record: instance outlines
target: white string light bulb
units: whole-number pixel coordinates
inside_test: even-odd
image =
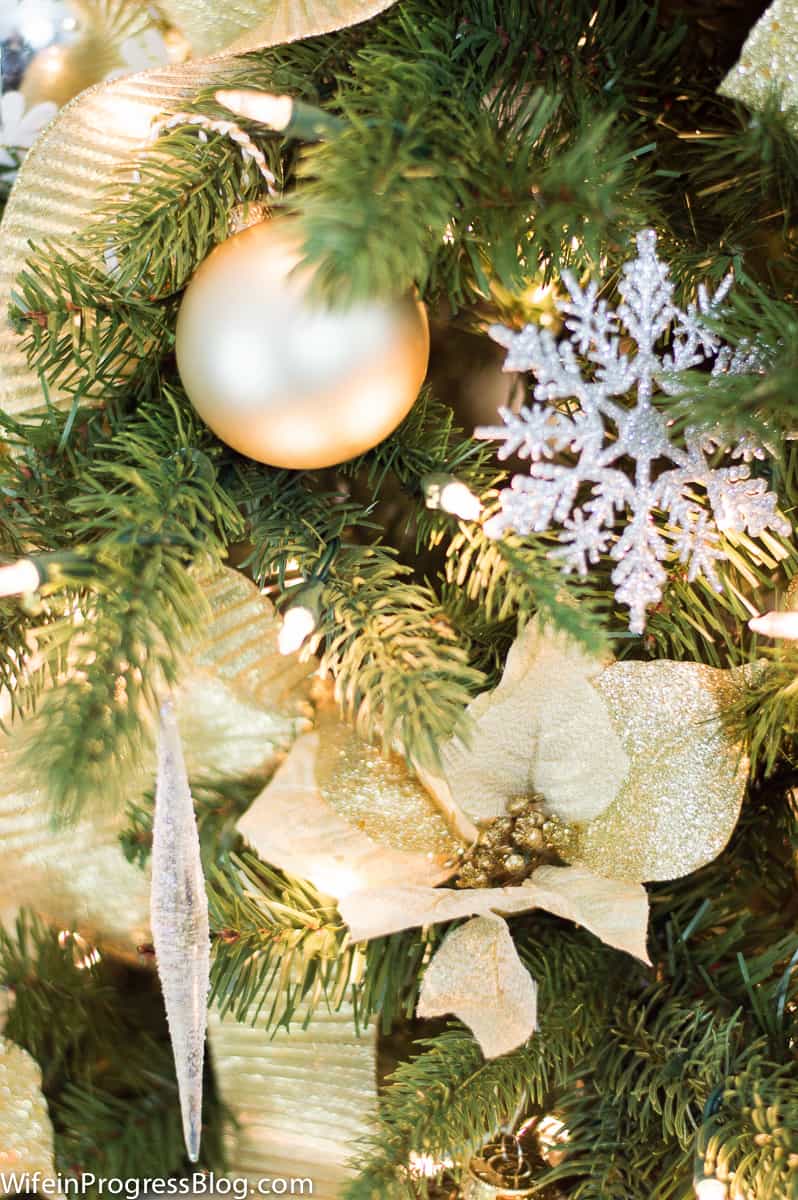
[[[755,632],[771,637],[780,637],[794,640],[798,638],[798,612],[790,611],[773,611],[751,619],[748,627]]]
[[[38,591],[41,581],[41,576],[38,568],[31,559],[22,559],[14,563],[0,568],[0,596],[24,595]]]
[[[421,482],[427,508],[441,510],[460,519],[473,521],[478,520],[482,512],[482,505],[478,497],[460,480],[453,476],[440,473],[436,473],[425,477]]]
[[[459,481],[454,481],[443,488],[441,494],[441,508],[446,512],[465,520],[477,520],[482,513],[482,506],[478,497],[471,492],[465,484]]]
[[[288,655],[299,651],[307,639],[316,630],[317,618],[312,609],[300,603],[289,608],[285,614],[278,637],[278,648],[281,655]]]
[[[714,1177],[708,1177],[698,1181],[695,1185],[695,1191],[697,1200],[727,1200],[728,1196],[726,1185],[720,1180]]]
[[[238,115],[257,121],[276,131],[281,132],[287,128],[292,118],[294,107],[294,99],[287,95],[276,95],[264,92],[229,90],[224,89],[215,92],[215,100]]]

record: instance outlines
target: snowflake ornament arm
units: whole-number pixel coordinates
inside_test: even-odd
[[[617,310],[609,309],[594,281],[582,288],[568,272],[562,274],[570,296],[559,304],[569,335],[558,343],[550,332],[529,324],[519,332],[493,325],[490,335],[507,349],[505,371],[529,371],[535,376],[534,403],[517,413],[500,409],[503,426],[478,428],[475,435],[500,442],[499,458],[517,454],[530,460],[529,475],[516,475],[500,495],[501,511],[485,525],[488,535],[498,537],[509,529],[524,536],[559,526],[559,545],[552,552],[566,572],[586,573],[605,554],[616,563],[612,576],[618,601],[630,608],[630,629],[637,634],[644,630],[647,609],[662,598],[668,560],[685,564],[690,580],[702,575],[719,590],[718,562],[723,558],[720,532],[788,533],[790,528],[763,480],[751,476],[750,460],[763,455],[759,448],[734,446],[718,431],[700,436],[688,430],[683,444],[673,442],[667,420],[652,401],[657,391],[673,396],[682,390],[680,375],[704,364],[714,364],[715,374],[731,370],[734,358],[706,322],[717,314],[732,282],[727,276],[713,297],[701,286],[696,302],[682,310],[675,306],[668,267],[656,255],[656,233],[645,229],[636,238],[638,256],[624,265]],[[733,461],[715,466],[719,446]],[[757,369],[749,354],[743,368]],[[634,354],[620,347],[634,342]]]

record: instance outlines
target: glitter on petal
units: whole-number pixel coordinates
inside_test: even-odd
[[[753,27],[742,49],[738,63],[726,76],[718,89],[719,94],[739,100],[755,111],[764,108],[776,90],[779,94],[780,109],[788,117],[793,133],[798,132],[795,115],[798,98],[798,4],[793,0],[774,0]]]

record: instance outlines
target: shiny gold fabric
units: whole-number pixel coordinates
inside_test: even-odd
[[[43,407],[43,394],[39,376],[28,368],[17,337],[8,321],[8,309],[17,278],[30,254],[30,243],[48,240],[67,242],[89,222],[107,183],[127,159],[145,144],[152,121],[167,107],[179,107],[212,79],[209,66],[198,63],[147,72],[93,87],[66,106],[34,144],[24,160],[0,225],[0,408],[14,415]],[[57,404],[62,398],[55,389],[50,396]]]
[[[373,1026],[357,1036],[351,1006],[347,1004],[334,1013],[318,1005],[309,1023],[304,1027],[305,1010],[301,1007],[289,1032],[281,1028],[273,1035],[260,1025],[241,1024],[212,1011],[208,1019],[211,1059],[221,1097],[235,1115],[237,1126],[229,1130],[228,1153],[232,1174],[248,1176],[254,1184],[264,1177],[311,1178],[315,1200],[334,1200],[351,1172],[346,1164],[376,1113],[376,1034]]]
[[[235,0],[231,3],[223,3],[218,0],[162,0],[160,8],[187,37],[198,54],[239,53],[263,47],[291,42],[341,29],[369,19],[391,6],[396,0]]]

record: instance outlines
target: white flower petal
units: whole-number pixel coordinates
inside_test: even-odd
[[[603,699],[590,682],[603,672],[604,663],[585,654],[575,641],[549,631],[542,632],[535,622],[530,623],[512,646],[501,682],[493,692],[481,694],[468,710],[474,726],[469,743],[451,742],[443,751],[445,774],[455,802],[476,820],[503,815],[511,798],[542,792],[550,809],[567,822],[588,821],[610,806],[626,777],[629,762]]]
[[[582,925],[608,944],[648,962],[646,939],[648,912],[647,895],[642,885],[607,879],[582,866],[564,867],[540,867],[522,886],[463,890],[402,885],[367,888],[339,897],[339,910],[355,942],[386,935],[405,929],[444,922],[467,916],[512,915],[535,908],[541,908]]]
[[[521,888],[534,894],[534,905],[581,925],[610,946],[630,954],[648,964],[650,960],[647,951],[648,899],[645,889],[641,884],[605,878],[582,866],[559,867],[545,866],[539,868]]]
[[[506,923],[501,918],[477,917],[451,932],[436,953],[425,972],[417,1008],[417,1016],[432,1018],[452,1013],[470,1027],[487,1058],[493,1058],[511,1051],[525,1042],[537,1029],[537,985],[520,960]]]
[[[394,848],[378,843],[338,813],[323,797],[316,774],[316,764],[319,752],[319,733],[313,732],[299,737],[269,784],[238,822],[238,829],[264,860],[299,877],[308,879],[325,894],[341,899],[349,893],[376,886],[383,882],[437,884],[452,873],[435,855]],[[385,794],[385,803],[402,804],[402,796]]]
[[[536,991],[534,982],[520,962],[511,935],[498,914],[509,915],[538,907],[582,925],[609,945],[649,962],[646,946],[648,900],[643,886],[606,879],[580,867],[540,867],[524,885],[504,888],[460,890],[401,885],[357,891],[340,897],[338,907],[355,943],[410,928],[431,925],[475,914],[478,918],[451,932],[437,951],[425,973],[417,1015],[431,1017],[451,1012],[461,1018],[473,1031],[488,1058],[507,1052],[526,1041],[536,1025]]]

